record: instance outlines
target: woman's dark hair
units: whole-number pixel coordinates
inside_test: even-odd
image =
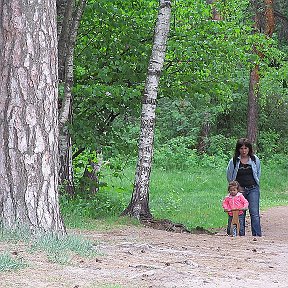
[[[248,154],[253,161],[255,161],[255,157],[253,151],[252,143],[246,138],[241,138],[237,141],[236,145],[233,159],[235,162],[240,154],[239,149],[244,145],[249,148],[249,150]]]

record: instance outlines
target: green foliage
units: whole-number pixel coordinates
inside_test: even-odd
[[[0,253],[0,272],[13,271],[28,267],[27,266],[27,263],[21,258],[16,258],[7,252],[4,252]]]
[[[79,194],[72,198],[68,196],[61,196],[62,209],[63,213],[71,217],[94,218],[102,217],[104,215],[110,214],[111,216],[116,214],[120,214],[121,210],[125,207],[123,203],[119,202],[122,200],[117,198],[113,199],[114,194],[110,199],[107,192],[101,190],[97,194],[93,195],[79,195]],[[116,192],[118,191],[121,189],[117,189]]]
[[[157,11],[157,3],[153,1],[89,1],[82,18],[79,37],[77,41],[75,79],[77,83],[74,88],[74,99],[73,108],[74,120],[71,128],[74,142],[79,146],[95,149],[101,147],[109,147],[105,153],[118,153],[113,149],[108,150],[116,142],[126,134],[125,127],[128,123],[127,118],[133,117],[139,110],[141,102],[141,92],[144,86],[146,72],[153,36],[154,22]],[[117,118],[121,118],[121,125],[117,125],[115,130],[113,124]]]
[[[196,164],[197,158],[196,154],[197,154],[196,150],[189,148],[193,142],[187,137],[175,137],[165,144],[155,150],[154,157],[154,161],[155,165],[163,169],[167,169],[176,168],[182,169]]]
[[[248,0],[234,1],[219,1],[213,4],[222,17],[222,21],[212,21],[212,6],[201,0],[193,1],[179,0],[172,4],[172,19],[164,70],[162,74],[157,107],[156,146],[158,162],[167,151],[166,146],[172,144],[170,154],[177,167],[191,165],[193,160],[182,161],[186,154],[197,148],[197,143],[203,122],[208,120],[211,129],[208,141],[208,156],[218,155],[222,151],[227,154],[227,149],[220,143],[221,149],[217,149],[217,141],[246,136],[247,100],[250,68],[260,62],[261,83],[260,87],[259,136],[270,129],[278,131],[280,144],[277,151],[283,151],[287,145],[287,84],[287,45],[282,41],[280,47],[277,35],[269,38],[260,33],[252,33],[253,26],[252,19],[253,13]],[[157,14],[157,1],[95,1],[91,0],[86,7],[81,24],[76,50],[76,57],[73,111],[73,124],[70,128],[75,146],[80,148],[85,147],[89,152],[101,148],[107,160],[122,155],[137,158],[137,141],[139,133],[141,97],[145,81],[147,67],[152,45],[154,25]],[[180,158],[175,160],[176,142],[180,142]],[[256,46],[266,57],[261,58],[252,52]],[[188,139],[185,145],[178,137]],[[204,115],[209,115],[209,119],[205,119]],[[219,134],[224,139],[218,139]]]
[[[209,136],[209,140],[207,152],[208,155],[218,157],[218,160],[223,158],[224,161],[226,161],[232,157],[235,148],[235,144],[237,140],[238,139],[232,138],[228,138],[224,135],[218,134],[219,135],[214,135],[210,137]],[[222,165],[222,164],[223,163],[219,164]]]
[[[121,213],[124,209],[127,202],[127,194],[125,195],[125,189],[122,185],[116,186],[114,185],[113,181],[117,180],[122,178],[115,174],[109,174],[109,167],[107,172],[101,176],[102,181],[107,181],[110,185],[100,187],[100,191],[95,194],[83,193],[78,193],[74,196],[62,195],[60,199],[61,204],[62,208],[62,212],[71,218],[92,218],[94,219],[103,217],[105,215],[109,215],[112,217]],[[132,189],[132,185],[130,182],[130,190]]]
[[[260,156],[261,154],[262,159],[267,159],[267,160],[272,158],[273,160],[273,155],[278,154],[282,152],[280,147],[279,146],[280,134],[275,131],[270,130],[266,131],[263,131],[259,136],[258,143],[258,147],[260,151]]]

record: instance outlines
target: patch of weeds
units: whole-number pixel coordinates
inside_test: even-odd
[[[10,229],[0,229],[0,241],[3,242],[9,242],[16,243],[21,241],[26,243],[30,241],[31,237],[31,233],[29,229],[25,227],[18,227],[20,228]]]
[[[28,266],[22,259],[13,258],[8,252],[4,252],[0,254],[0,272],[11,271],[18,270],[22,268],[24,268]]]
[[[30,231],[31,230],[25,228],[17,227],[17,229],[0,229],[0,241],[14,244],[16,243],[23,242],[29,247],[28,250],[31,253],[38,251],[46,253],[48,260],[55,263],[59,263],[63,264],[68,263],[72,256],[76,254],[83,257],[91,257],[99,254],[96,248],[96,245],[90,241],[80,236],[76,235],[61,235],[50,233],[39,232],[35,234]]]
[[[30,249],[32,251],[38,250],[39,251],[43,251],[46,253],[49,260],[55,263],[65,264],[68,263],[73,254],[73,253],[84,257],[91,257],[99,254],[92,243],[92,242],[75,235],[68,235],[60,236],[56,234],[48,233],[36,235],[35,239],[31,242]]]
[[[126,216],[122,216],[117,218],[117,222],[116,223],[120,225],[128,226],[132,225],[133,226],[141,226],[141,224],[139,220],[133,217]]]

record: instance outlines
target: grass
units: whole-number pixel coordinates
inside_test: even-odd
[[[44,234],[39,234],[36,238],[31,241],[30,247],[30,251],[36,251],[36,250],[45,252],[48,258],[51,262],[63,264],[69,263],[70,258],[75,254],[84,257],[88,257],[95,256],[97,253],[93,244],[93,243],[87,240],[82,237],[75,235],[68,235],[60,236],[49,233]]]
[[[14,271],[23,268],[27,267],[27,263],[22,259],[12,257],[8,252],[2,252],[0,255],[0,272]]]
[[[0,241],[5,243],[12,244],[22,243],[26,244],[28,252],[33,253],[36,251],[45,253],[49,261],[55,263],[63,264],[67,264],[74,255],[78,255],[84,257],[91,257],[99,254],[96,248],[96,244],[80,236],[76,235],[59,235],[51,233],[32,233],[27,229],[23,229],[20,228],[16,229],[1,229],[0,234]],[[4,254],[3,258],[4,259],[0,258],[1,263],[13,263],[12,261],[13,259],[9,262],[8,252]]]
[[[178,223],[183,223],[189,230],[198,226],[203,227],[207,229],[212,228],[225,227],[227,220],[227,215],[223,212],[222,205],[222,201],[227,192],[226,167],[200,167],[196,167],[180,171],[176,169],[168,170],[153,167],[152,171],[150,187],[150,199],[149,206],[154,217],[163,219],[166,218]],[[125,219],[119,222],[119,215],[126,208],[129,203],[133,189],[134,173],[134,167],[128,167],[120,177],[115,177],[107,173],[104,179],[108,186],[102,186],[99,192],[90,199],[81,199],[82,203],[80,208],[78,200],[74,202],[67,202],[66,207],[62,207],[65,220],[69,227],[73,227],[93,229],[108,229],[116,225],[127,224],[134,224]],[[288,187],[287,166],[274,163],[262,164],[261,189],[261,210],[265,210],[271,207],[288,205]],[[78,220],[81,219],[81,225],[78,226]]]

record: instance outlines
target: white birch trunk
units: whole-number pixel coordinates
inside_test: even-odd
[[[62,27],[58,43],[59,50],[58,53],[58,60],[59,66],[60,82],[64,81],[64,98],[61,103],[61,107],[59,115],[59,131],[60,135],[59,140],[59,151],[60,157],[59,161],[60,167],[60,183],[65,189],[67,193],[74,194],[74,183],[72,159],[72,140],[68,129],[66,125],[67,123],[71,122],[72,100],[72,91],[74,80],[73,76],[74,58],[74,51],[78,29],[83,12],[87,0],[81,0],[76,8],[74,7],[74,0],[68,0],[65,7],[64,18],[62,22]],[[73,9],[75,9],[73,18]]]
[[[0,69],[1,80],[0,86],[0,220],[2,227],[13,228],[19,226],[25,226],[33,230],[53,231],[63,233],[65,229],[60,214],[58,196],[58,123],[57,102],[58,98],[57,79],[57,42],[56,19],[56,0],[39,1],[0,0],[0,60],[1,64]]]
[[[149,185],[153,154],[154,128],[156,115],[155,115],[157,95],[158,91],[159,81],[165,58],[166,44],[169,32],[171,12],[171,1],[160,0],[159,12],[154,35],[154,41],[148,69],[148,73],[146,81],[142,104],[141,125],[141,129],[139,143],[138,160],[135,177],[134,188],[130,204],[122,214],[142,219],[153,218],[149,210]]]

